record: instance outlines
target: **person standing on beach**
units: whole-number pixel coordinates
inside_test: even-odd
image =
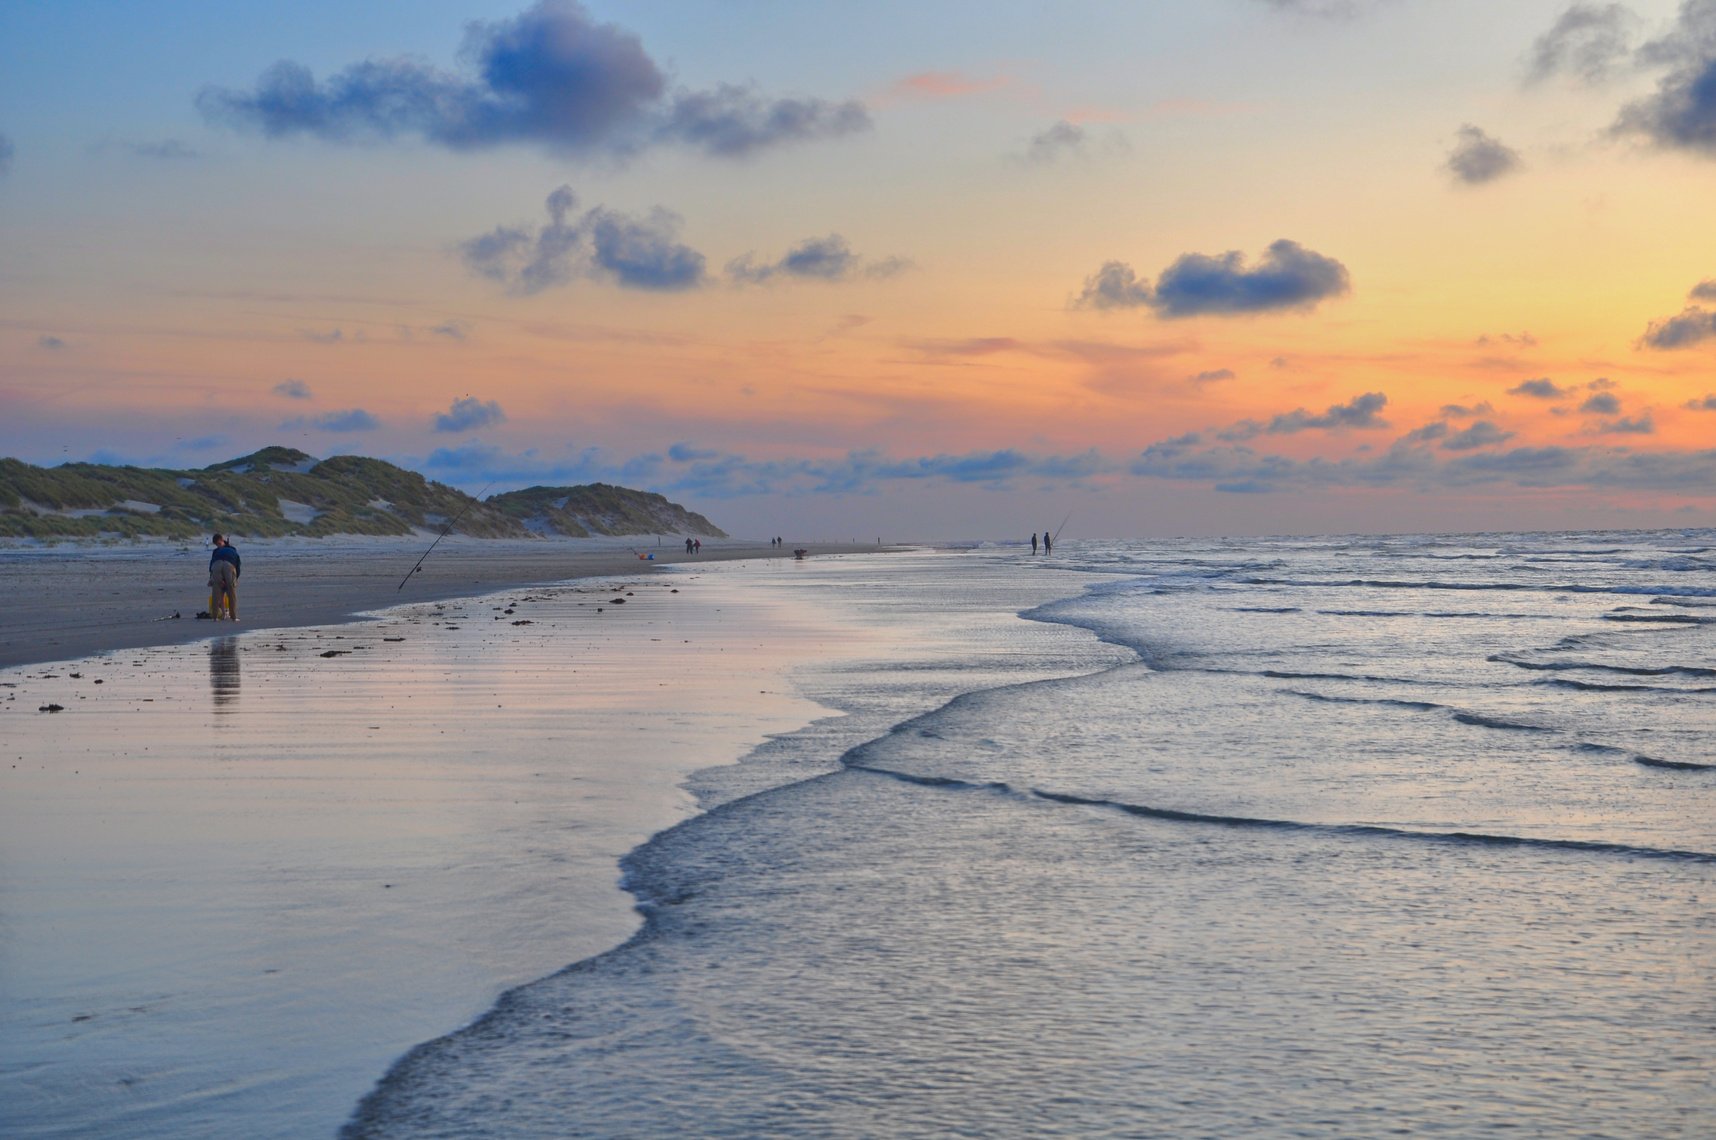
[[[240,556],[224,535],[216,533],[213,537],[214,548],[209,565],[209,581],[211,589],[210,617],[219,621],[223,613],[233,621],[238,622],[236,593],[241,564]]]
[[[1044,555],[1049,555],[1052,551],[1052,538],[1049,531],[1045,530],[1042,540],[1043,550]]]
[[[1031,548],[1034,556],[1038,551],[1038,539],[1037,535],[1034,531],[1031,536]]]

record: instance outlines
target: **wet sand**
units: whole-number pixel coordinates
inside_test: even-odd
[[[424,539],[287,539],[238,543],[245,571],[240,583],[238,631],[328,625],[399,604],[472,596],[520,586],[624,574],[673,563],[790,558],[798,545],[820,554],[874,550],[878,547],[789,541],[780,549],[758,540],[706,540],[700,553],[688,556],[676,539],[645,539],[482,540],[452,535],[435,547],[418,572],[406,576],[431,543]],[[0,668],[73,659],[97,652],[184,643],[235,631],[231,626],[194,617],[207,607],[207,547],[174,543],[142,543],[117,546],[0,547],[0,579],[6,586],[6,604],[0,608]],[[653,561],[640,561],[638,553],[653,554]]]
[[[768,582],[818,576],[838,561],[794,563],[787,558],[660,574],[610,555],[512,560],[504,574],[555,576],[623,567],[624,576],[403,606],[374,621],[206,635],[214,623],[180,621],[207,644],[114,650],[57,664],[0,670],[0,911],[8,919],[0,1005],[0,1134],[216,1140],[330,1135],[400,1052],[483,1013],[503,990],[614,946],[638,926],[631,898],[616,886],[619,856],[696,809],[682,783],[691,772],[736,760],[770,734],[794,730],[827,711],[796,693],[787,675],[798,663],[864,651],[879,635],[767,588]],[[364,579],[349,558],[317,581],[356,581],[350,594],[386,598],[397,564],[377,555]],[[316,559],[246,555],[260,622],[280,565],[311,576]],[[195,570],[202,553],[145,559],[121,553],[116,577]],[[472,549],[445,560],[440,589],[469,592],[483,570]],[[329,585],[321,605],[350,608]]]

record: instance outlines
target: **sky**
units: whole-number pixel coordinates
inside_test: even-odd
[[[888,539],[1018,538],[1065,523],[1067,538],[1716,526],[1716,0],[1122,0],[797,3],[786,0],[294,1],[0,0],[0,454],[47,466],[72,460],[198,468],[272,445],[382,457],[472,493],[602,481],[662,492],[736,534]]]

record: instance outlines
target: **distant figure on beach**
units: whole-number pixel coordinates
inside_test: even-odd
[[[1052,551],[1052,538],[1050,532],[1045,530],[1042,537],[1043,554],[1048,556]]]
[[[1031,536],[1031,548],[1034,556],[1038,551],[1038,539],[1037,535],[1034,531]]]
[[[688,555],[693,552],[693,540],[688,536],[685,541],[685,550]]]
[[[694,553],[700,554],[701,548],[701,542],[699,538],[694,541]]]
[[[212,619],[221,620],[223,615],[234,622],[238,621],[236,593],[241,566],[240,556],[224,535],[216,533],[213,537],[213,550],[209,566],[209,584],[211,592],[209,614]]]

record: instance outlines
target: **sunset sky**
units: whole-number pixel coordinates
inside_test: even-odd
[[[471,492],[602,480],[663,492],[737,533],[896,538],[1019,537],[1069,519],[1069,537],[1716,525],[1716,0],[1298,0],[791,3],[785,0],[160,2],[0,4],[0,453],[47,465],[75,459],[199,468],[270,444],[386,458]]]

